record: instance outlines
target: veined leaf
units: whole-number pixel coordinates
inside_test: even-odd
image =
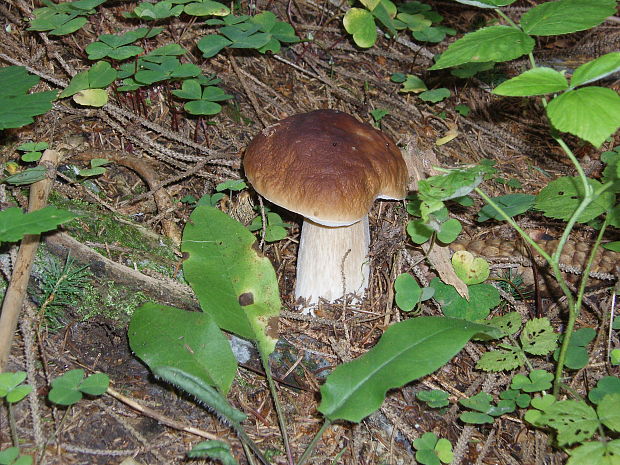
[[[20,240],[25,234],[37,234],[55,229],[58,225],[80,216],[68,211],[60,210],[53,206],[49,206],[29,213],[23,213],[22,210],[16,207],[12,207],[0,212],[0,242],[12,242]]]
[[[277,318],[281,306],[277,281],[274,269],[268,258],[259,255],[253,247],[256,240],[255,236],[238,222],[219,210],[204,205],[196,208],[185,228],[183,238],[182,251],[188,253],[189,257],[184,263],[184,275],[194,289],[203,310],[212,316],[220,327],[249,340],[257,341],[262,354],[267,355],[273,351],[277,337]]]
[[[476,333],[489,333],[489,327],[459,319],[440,317],[421,317],[407,320],[393,325],[387,329],[375,347],[356,360],[337,367],[328,377],[325,383],[321,388],[322,400],[318,410],[332,421],[340,419],[358,422],[379,408],[388,389],[399,387],[413,380],[433,372],[449,361]]]
[[[367,10],[359,8],[352,8],[344,15],[343,24],[346,31],[353,36],[353,40],[359,47],[366,48],[373,46],[377,38],[376,26],[372,14]]]
[[[566,34],[589,29],[602,23],[607,17],[616,14],[616,0],[558,0],[543,3],[532,8],[523,15],[520,24],[526,34],[545,36]]]
[[[612,52],[579,66],[575,71],[571,79],[571,87],[575,87],[589,83],[603,78],[620,70],[620,52]]]
[[[527,71],[511,79],[502,83],[493,90],[493,93],[504,96],[531,96],[540,95],[562,91],[568,88],[568,84],[566,79],[563,74],[550,68],[542,67],[538,67]]]

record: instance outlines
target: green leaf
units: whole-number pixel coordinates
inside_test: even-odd
[[[107,390],[110,380],[108,375],[104,373],[94,373],[83,380],[79,386],[79,390],[85,394],[93,396],[98,396],[104,394]]]
[[[510,312],[504,315],[491,318],[483,323],[497,328],[501,330],[503,334],[508,335],[512,335],[516,333],[520,328],[522,323],[521,316],[518,312]]]
[[[203,0],[196,3],[190,3],[184,7],[184,13],[195,16],[225,16],[230,14],[230,9],[226,6],[221,3],[213,1],[207,0]]]
[[[6,401],[10,403],[15,403],[23,399],[28,393],[32,391],[32,386],[20,384],[25,380],[27,375],[26,372],[20,371],[16,372],[8,372],[0,373],[0,398],[6,398]]]
[[[421,401],[426,403],[429,407],[434,408],[440,408],[449,405],[449,394],[442,390],[435,389],[427,391],[420,391],[416,393],[416,397]]]
[[[561,177],[551,182],[545,187],[541,191],[536,197],[535,208],[543,212],[546,217],[561,219],[567,221],[575,211],[583,198],[583,186],[580,178],[576,177]],[[578,218],[578,222],[582,223],[586,223],[597,217],[607,211],[613,206],[615,198],[614,194],[610,192],[605,192],[593,201],[582,213]],[[594,191],[602,185],[599,182],[592,179],[587,180]]]
[[[498,206],[502,208],[507,215],[511,217],[521,214],[529,210],[534,205],[536,197],[528,194],[510,194],[501,196],[492,199]],[[480,211],[478,215],[477,221],[482,222],[489,219],[502,220],[504,219],[497,210],[492,205],[486,204]]]
[[[219,113],[222,108],[219,104],[212,102],[204,100],[194,100],[196,101],[191,101],[184,104],[184,108],[188,113],[196,115],[214,115]]]
[[[419,94],[420,99],[427,102],[436,103],[444,100],[450,96],[451,94],[450,90],[446,88],[437,88],[439,89],[428,90],[423,92]]]
[[[24,185],[31,184],[46,178],[47,172],[47,167],[40,165],[35,167],[27,169],[23,171],[10,176],[4,179],[3,182],[14,185]]]
[[[538,67],[526,71],[519,75],[502,83],[493,90],[496,95],[509,96],[532,96],[545,94],[559,92],[568,88],[568,83],[563,74],[551,68],[542,67]]]
[[[561,131],[573,134],[589,142],[598,147],[620,127],[620,96],[612,89],[594,86],[569,91],[553,99],[547,106],[547,114],[554,127]]]
[[[437,234],[437,238],[440,242],[444,244],[448,244],[454,241],[458,237],[462,230],[462,226],[459,220],[451,218],[441,224],[441,229]]]
[[[223,393],[227,393],[236,374],[237,364],[228,341],[214,321],[208,313],[190,312],[153,303],[147,303],[137,309],[131,320],[128,333],[131,348],[154,372],[157,367],[174,366],[217,388]]]
[[[479,257],[475,257],[470,252],[462,250],[454,253],[451,260],[453,267],[457,275],[464,283],[469,285],[483,283],[490,275],[489,264],[484,258]]]
[[[16,150],[28,152],[41,151],[47,149],[49,145],[47,142],[30,142],[19,145]]]
[[[429,240],[433,233],[433,229],[422,221],[418,220],[412,220],[408,222],[406,230],[409,235],[414,243],[419,244],[425,243]]]
[[[575,87],[589,83],[606,77],[620,70],[620,52],[612,52],[586,63],[580,66],[575,70],[571,79],[571,87]]]
[[[525,363],[525,356],[522,350],[516,347],[508,346],[501,350],[495,350],[483,353],[482,355],[476,364],[476,368],[486,371],[497,372],[506,370],[507,371],[515,369],[521,366]]]
[[[413,276],[408,273],[403,273],[397,277],[394,283],[394,287],[396,292],[395,299],[397,306],[404,311],[411,311],[418,303],[422,294],[422,290],[413,277]]]
[[[588,397],[591,402],[595,404],[599,404],[606,395],[616,393],[620,393],[620,378],[613,376],[605,376],[599,380],[595,388],[588,393]]]
[[[103,61],[99,61],[87,70],[79,73],[74,76],[67,87],[63,91],[58,98],[68,97],[87,89],[101,89],[106,87],[116,79],[117,75],[117,71],[107,62]]]
[[[598,441],[592,442],[586,442],[575,448],[567,451],[570,457],[565,465],[618,465],[620,462],[620,439],[610,441],[602,442]]]
[[[544,370],[536,369],[537,370],[532,370],[528,376],[522,374],[518,374],[513,377],[510,387],[511,389],[520,390],[529,393],[542,391],[550,389],[551,387],[554,375]]]
[[[215,189],[218,193],[226,190],[235,191],[242,191],[248,187],[244,181],[240,179],[232,179],[225,181],[216,185]]]
[[[597,413],[602,423],[611,430],[616,432],[620,432],[620,393],[612,393],[604,396],[603,398],[597,407]]]
[[[480,63],[474,62],[476,63],[465,63],[454,68],[449,72],[453,75],[460,78],[468,78],[473,76],[480,72],[487,71],[491,69],[495,66],[495,62],[484,62]]]
[[[87,90],[82,90],[73,95],[73,99],[77,104],[85,106],[100,107],[104,106],[108,101],[108,92],[104,89],[85,89]]]
[[[493,417],[487,414],[478,412],[463,412],[459,417],[464,423],[473,424],[492,424],[494,421]]]
[[[199,206],[193,212],[185,228],[182,247],[182,251],[189,254],[189,258],[185,260],[183,268],[185,277],[193,288],[204,311],[211,314],[220,327],[247,339],[257,341],[262,354],[267,355],[273,351],[277,337],[277,318],[281,306],[277,279],[273,267],[268,258],[258,254],[254,248],[256,237],[242,225],[219,210],[205,206]]]
[[[152,370],[155,375],[180,388],[192,395],[199,401],[205,404],[217,414],[223,420],[236,425],[246,419],[246,415],[229,404],[225,397],[199,377],[194,376],[186,372],[182,368],[159,366]]]
[[[55,229],[58,225],[80,216],[68,211],[58,209],[52,206],[49,206],[29,213],[23,213],[21,209],[14,207],[9,208],[0,212],[0,242],[14,242],[20,240],[27,234],[37,234]]]
[[[500,297],[498,292],[493,286],[486,284],[479,284],[468,286],[470,297],[469,301],[460,296],[454,287],[445,284],[438,278],[434,278],[429,285],[435,289],[434,299],[441,305],[442,311],[446,316],[458,318],[463,318],[470,321],[483,319],[487,317],[491,308],[496,307],[500,302]]]
[[[446,51],[442,53],[436,64],[428,69],[436,70],[455,66],[471,62],[500,62],[512,60],[532,51],[535,44],[534,40],[526,34],[514,28],[507,26],[490,26],[468,34],[450,45]]]
[[[181,89],[172,91],[173,95],[183,99],[196,100],[201,99],[202,95],[202,87],[196,79],[188,79],[183,81]]]
[[[537,423],[549,426],[557,430],[557,441],[559,445],[564,446],[583,441],[590,438],[596,431],[600,423],[595,410],[582,401],[566,400],[556,402],[546,409],[538,419]]]
[[[524,351],[534,355],[545,355],[554,350],[557,346],[558,334],[554,332],[548,319],[546,318],[535,318],[527,321],[523,330],[520,336],[520,340]]]
[[[573,333],[569,343],[565,361],[565,365],[567,368],[575,370],[580,369],[586,366],[588,362],[588,354],[586,347],[594,338],[596,335],[596,331],[592,328],[582,328],[573,332]],[[554,360],[558,360],[560,351],[558,347],[554,353]]]
[[[421,317],[407,320],[390,326],[385,332],[377,344],[365,354],[353,361],[337,367],[328,377],[321,389],[322,400],[318,410],[331,420],[343,419],[354,422],[358,422],[379,408],[388,389],[399,387],[413,380],[431,373],[449,361],[475,334],[488,332],[488,327],[458,319],[438,317]]]
[[[188,457],[193,458],[210,457],[208,458],[219,460],[224,465],[238,465],[238,461],[233,457],[230,445],[222,441],[216,440],[209,440],[201,442],[196,445],[187,453]]]
[[[65,373],[51,382],[52,389],[50,391],[48,395],[49,400],[54,403],[67,406],[77,403],[78,401],[82,399],[82,394],[78,388],[79,385],[84,377],[84,369],[75,369]]]
[[[452,36],[456,34],[456,30],[448,27],[442,26],[433,26],[425,29],[421,31],[413,31],[412,35],[416,40],[429,42],[436,43],[443,41],[448,34]]]
[[[550,2],[545,2],[530,9],[522,16],[520,24],[526,34],[545,36],[566,34],[589,29],[602,23],[606,18],[615,14],[616,10],[616,0],[559,0]]]
[[[351,8],[346,13],[343,19],[343,24],[347,32],[353,36],[353,40],[359,47],[366,48],[372,47],[375,44],[377,37],[376,27],[373,15],[367,10],[359,8]]]
[[[455,0],[458,2],[464,4],[475,6],[482,8],[495,8],[499,6],[504,6],[509,5],[515,2],[517,0]]]
[[[455,111],[457,111],[461,116],[466,117],[468,116],[471,111],[471,108],[467,105],[463,104],[459,104],[455,106]]]

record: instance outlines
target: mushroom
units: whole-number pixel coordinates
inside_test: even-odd
[[[370,238],[367,214],[375,199],[402,199],[406,196],[407,169],[401,153],[391,138],[369,125],[360,122],[348,114],[333,110],[318,110],[288,117],[266,128],[254,138],[245,151],[243,162],[246,177],[258,193],[271,202],[304,217],[298,251],[295,297],[305,299],[307,304],[315,305],[321,298],[332,302],[351,292],[362,297],[369,282],[369,263],[368,255]]]

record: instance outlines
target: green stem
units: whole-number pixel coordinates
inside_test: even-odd
[[[284,414],[282,410],[277,391],[270,368],[269,359],[269,355],[264,355],[261,350],[261,359],[268,384],[274,404],[279,425],[281,432],[287,458],[288,465],[294,465],[294,463],[286,427],[286,423]]]
[[[579,313],[585,292],[585,288],[588,281],[591,268],[597,252],[602,240],[605,230],[609,223],[609,216],[607,215],[601,228],[591,251],[581,279],[577,295],[577,299],[574,306],[569,307],[569,318],[567,326],[564,333],[564,337],[558,358],[554,382],[553,394],[557,399],[562,383],[562,373],[566,358],[575,323]]]
[[[231,425],[243,443],[247,445],[257,457],[264,465],[271,465],[270,461],[263,455],[260,449],[256,444],[247,434],[241,425],[238,423],[233,422]]]
[[[17,432],[17,428],[14,413],[12,407],[12,403],[7,401],[8,415],[9,419],[10,433],[12,442],[15,447],[19,447],[19,440]]]
[[[315,435],[300,458],[297,465],[303,465],[310,457],[318,442],[321,438],[327,428],[331,425],[331,421],[326,418],[321,428]]]

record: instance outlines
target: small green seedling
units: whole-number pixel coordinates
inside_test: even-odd
[[[411,92],[417,94],[428,90],[426,85],[421,78],[409,74],[405,75],[401,73],[394,73],[391,77],[391,81],[398,83],[402,83],[402,88],[398,91],[406,93]]]
[[[28,455],[20,455],[20,451],[18,447],[10,447],[0,452],[0,465],[31,465],[33,462],[33,457]]]
[[[17,147],[17,150],[25,152],[21,157],[22,161],[27,162],[35,162],[39,160],[42,155],[42,151],[48,148],[48,142],[30,142],[28,143],[22,144]]]
[[[471,108],[467,105],[463,104],[459,104],[455,106],[455,111],[459,113],[461,116],[466,117],[470,114],[471,110]]]
[[[415,457],[418,462],[424,465],[441,465],[441,463],[448,464],[452,462],[453,458],[452,445],[449,440],[443,438],[439,439],[433,432],[427,432],[419,438],[414,440],[412,444],[417,451]]]
[[[547,390],[551,388],[553,379],[553,374],[541,369],[535,369],[530,372],[529,376],[518,374],[513,377],[510,388],[516,390],[520,390],[527,393],[538,392]]]
[[[85,373],[83,369],[75,369],[67,372],[51,382],[51,389],[48,395],[49,400],[56,404],[67,406],[73,405],[82,399],[83,395],[98,396],[105,393],[109,384],[109,376],[103,373],[96,373],[84,378]]]
[[[509,400],[514,401],[517,406],[521,408],[527,408],[530,404],[531,400],[531,396],[525,393],[521,393],[519,389],[508,389],[500,393],[500,399],[505,400]]]
[[[459,399],[459,403],[463,406],[474,411],[463,412],[459,417],[464,423],[477,424],[493,423],[495,417],[514,411],[516,407],[515,401],[510,399],[502,399],[495,405],[492,404],[492,396],[486,392],[481,392],[470,398]]]
[[[272,212],[267,208],[265,208],[266,223],[264,240],[267,242],[275,242],[284,239],[287,235],[287,228],[293,227],[291,224],[283,222],[281,217],[276,213]],[[259,215],[253,219],[248,228],[251,231],[259,231],[263,229],[262,217]]]
[[[378,108],[371,111],[370,112],[371,115],[376,125],[379,126],[381,125],[381,121],[385,116],[389,114],[389,111],[384,109]]]
[[[100,35],[97,41],[88,45],[85,50],[88,54],[88,59],[93,60],[99,60],[107,57],[117,61],[122,61],[140,54],[144,52],[143,48],[132,44],[138,40],[151,38],[163,31],[163,28],[152,28],[142,27],[125,33],[116,35],[106,34]]]
[[[90,161],[90,168],[84,169],[79,170],[78,175],[84,177],[91,177],[100,175],[106,173],[106,168],[102,167],[110,163],[110,161],[106,159],[99,158],[95,158]]]
[[[189,113],[195,115],[214,115],[220,112],[222,108],[217,102],[233,98],[233,96],[225,93],[222,89],[216,86],[209,86],[203,87],[197,79],[188,79],[183,82],[181,89],[172,91],[175,96],[190,101],[184,104],[184,109]]]
[[[209,458],[219,460],[224,465],[238,465],[238,463],[232,454],[230,445],[222,441],[216,440],[210,440],[201,442],[194,446],[187,454],[189,458]]]
[[[433,408],[441,408],[449,405],[449,400],[448,402],[449,395],[446,391],[435,389],[431,390],[425,391],[420,391],[416,393],[417,399],[427,404],[428,407]]]
[[[99,107],[105,105],[108,100],[108,95],[105,88],[117,78],[117,71],[107,62],[103,61],[99,61],[89,69],[79,73],[74,76],[67,87],[61,93],[59,97],[61,98],[73,96],[76,103],[88,106],[94,106]]]
[[[32,386],[22,384],[27,376],[26,372],[20,371],[18,372],[8,372],[0,373],[0,398],[4,398],[8,403],[15,403],[20,401],[32,391]]]
[[[178,79],[178,80],[195,77],[201,73],[201,69],[197,66],[191,63],[181,63],[176,57],[167,57],[158,62],[146,61],[146,56],[142,63],[143,69],[135,73],[135,80],[140,83],[149,85],[158,82],[169,80]]]
[[[53,91],[38,92],[29,94],[28,91],[39,82],[40,78],[28,73],[24,67],[14,66],[0,68],[0,82],[2,82],[2,86],[0,86],[0,130],[11,128],[17,128],[31,123],[34,121],[33,117],[48,112],[52,107],[52,101],[56,98],[57,92]]]

